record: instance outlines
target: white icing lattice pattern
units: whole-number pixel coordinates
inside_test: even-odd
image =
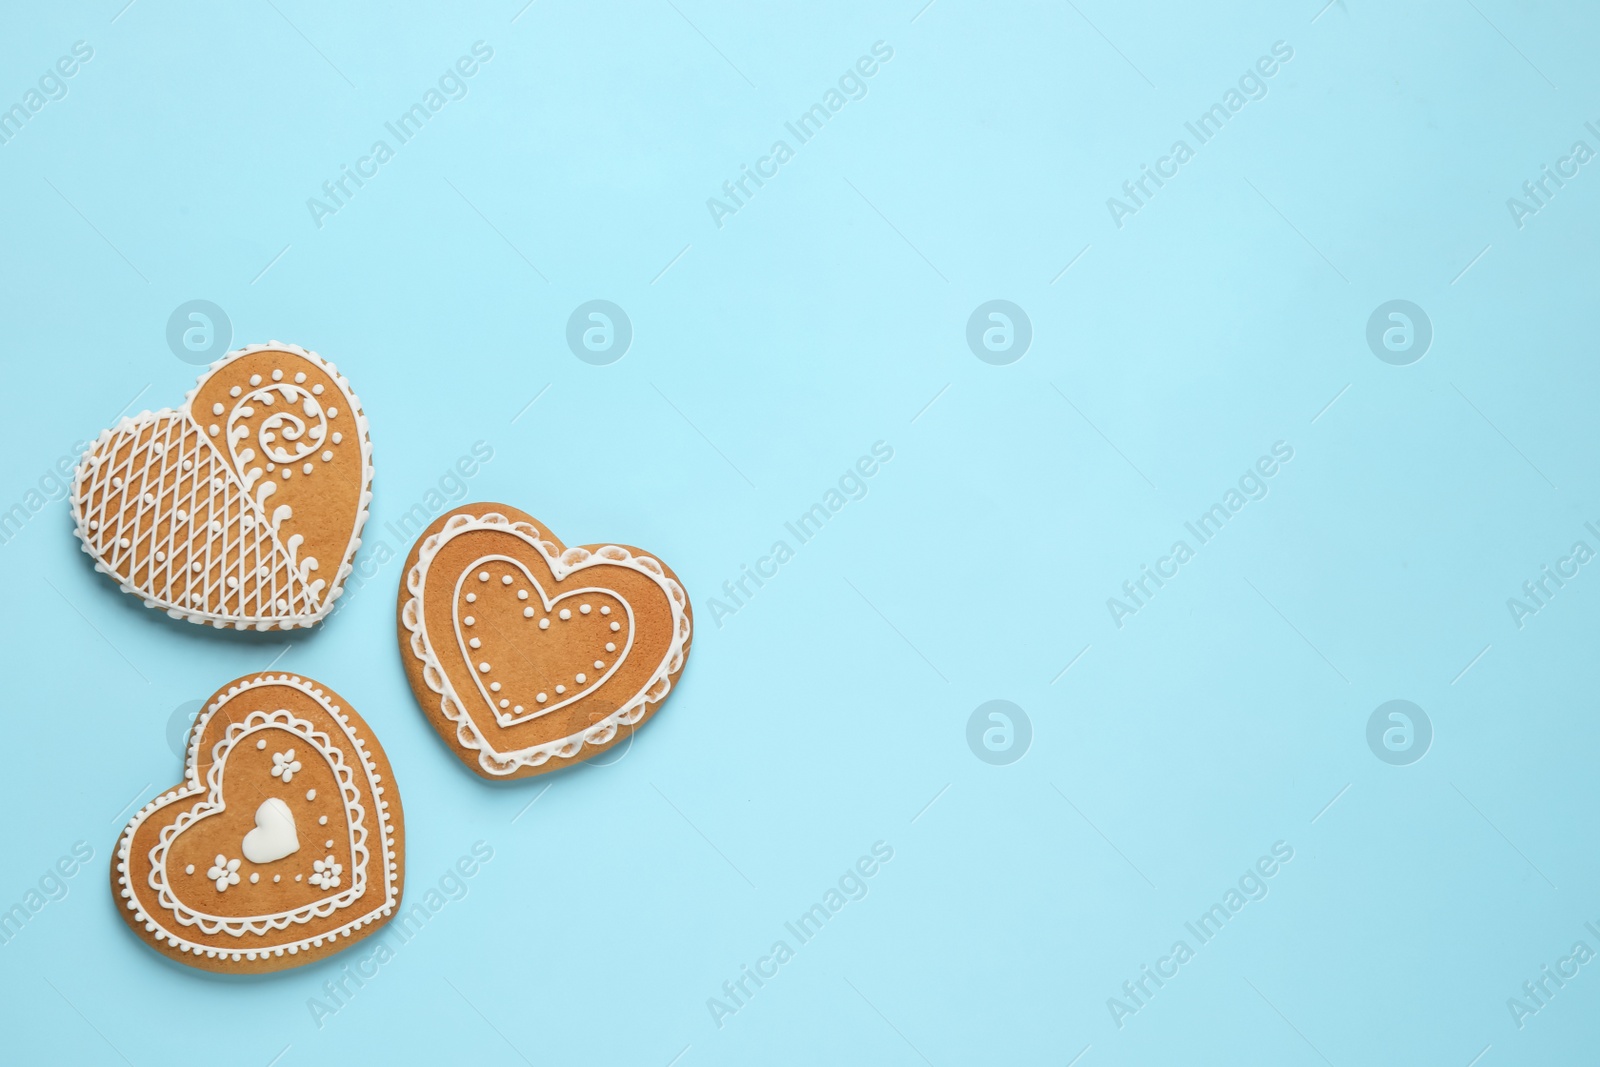
[[[159,602],[230,619],[312,614],[324,583],[320,578],[312,584],[275,535],[274,527],[192,420],[170,412],[134,419],[113,430],[109,447],[88,457],[79,492],[86,519],[85,541],[104,568],[124,582],[152,593]]]
[[[98,569],[149,606],[190,622],[247,629],[309,627],[330,613],[352,568],[371,498],[372,469],[367,420],[348,384],[331,363],[297,346],[273,342],[232,351],[205,371],[180,408],[140,413],[103,432],[78,465],[71,500],[77,535]],[[338,536],[343,522],[330,522],[320,490],[279,492],[306,483],[318,486],[330,467],[338,472],[330,486],[332,508],[350,507],[348,539]],[[216,380],[218,373],[245,357],[261,357],[229,374],[237,382],[224,391]],[[360,489],[351,494],[351,465],[359,464]]]

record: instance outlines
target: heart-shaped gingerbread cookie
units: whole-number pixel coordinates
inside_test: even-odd
[[[655,712],[675,683],[688,655],[692,625],[690,601],[671,569],[636,548],[609,544],[567,548],[528,514],[502,504],[479,503],[448,511],[425,530],[410,554],[399,602],[399,637],[411,685],[431,722],[461,760],[486,779],[532,776],[589,759],[621,741]]]
[[[371,496],[372,467],[366,418],[347,382],[330,362],[295,346],[275,342],[231,352],[205,371],[181,407],[128,417],[101,435],[79,463],[71,496],[76,533],[97,568],[150,606],[195,623],[260,630],[311,626],[329,613],[350,571]]]
[[[219,690],[200,713],[190,735],[184,782],[141,808],[126,825],[115,852],[110,880],[121,913],[134,932],[164,954],[194,967],[225,972],[262,972],[296,966],[335,952],[376,931],[395,913],[402,891],[404,852],[403,815],[390,764],[366,723],[336,694],[316,682],[284,673],[242,677]]]

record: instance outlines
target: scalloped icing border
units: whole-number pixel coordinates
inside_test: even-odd
[[[159,832],[157,844],[147,853],[153,865],[146,884],[157,892],[157,902],[184,926],[197,926],[205,934],[225,933],[231,936],[260,935],[330,915],[354,902],[365,891],[370,850],[367,845],[366,812],[355,784],[354,773],[328,735],[314,729],[311,723],[281,709],[274,711],[251,711],[242,723],[230,723],[222,739],[214,746],[205,797]],[[238,742],[261,726],[289,729],[327,759],[339,787],[351,829],[352,867],[350,887],[290,911],[242,918],[226,918],[203,913],[178,900],[166,878],[166,857],[175,839],[206,816],[223,809],[222,780],[228,755]]]
[[[185,785],[166,791],[146,804],[129,821],[117,846],[117,880],[121,900],[155,939],[192,955],[250,961],[296,954],[305,949],[318,948],[392,915],[400,903],[396,890],[398,870],[387,803],[375,765],[347,719],[316,683],[295,675],[265,673],[230,687],[226,694],[208,706],[196,720],[185,760]],[[196,772],[199,743],[212,716],[241,693],[268,685],[286,685],[300,690],[316,701],[342,728],[355,751],[359,752],[376,807],[377,828],[383,851],[385,901],[349,923],[327,933],[281,945],[257,949],[229,949],[197,944],[167,929],[144,909],[128,881],[128,863],[134,833],[153,812],[170,804],[205,792]],[[311,915],[294,921],[308,922]]]
[[[579,546],[557,553],[554,543],[542,539],[539,530],[529,522],[514,521],[495,511],[479,516],[463,513],[454,514],[441,530],[422,542],[417,562],[407,573],[406,584],[411,594],[401,611],[401,622],[412,636],[406,645],[415,659],[421,661],[425,683],[439,698],[439,709],[448,721],[456,723],[456,744],[478,754],[478,764],[489,774],[502,778],[526,766],[539,767],[553,758],[572,759],[587,745],[608,744],[621,726],[639,723],[649,705],[661,703],[672,689],[672,675],[682,670],[691,627],[685,608],[689,599],[680,584],[667,576],[660,562],[649,556],[635,556],[620,546],[605,545],[592,552]],[[616,711],[578,733],[528,748],[502,754],[488,744],[443,671],[438,655],[428,639],[420,601],[428,567],[443,545],[458,535],[476,530],[498,530],[516,535],[543,555],[557,581],[590,565],[590,559],[631,568],[652,579],[667,595],[674,621],[674,633],[667,654],[649,681]]]
[[[177,407],[142,411],[138,415],[126,416],[100,433],[76,468],[69,498],[80,549],[95,561],[95,570],[116,580],[122,592],[139,596],[146,607],[163,609],[169,617],[200,625],[209,624],[218,629],[228,628],[261,630],[308,628],[330,615],[354,566],[353,560],[362,543],[361,534],[368,519],[374,478],[369,427],[362,403],[336,365],[314,352],[293,344],[273,341],[232,350],[206,368]],[[199,425],[188,407],[209,378],[226,365],[242,357],[265,351],[281,351],[311,360],[336,381],[350,401],[359,432],[364,482],[350,539],[337,572],[319,609],[309,615],[261,617],[257,616],[229,616],[195,610],[155,598],[110,571],[91,546],[87,536],[86,519],[79,509],[79,485],[89,473],[88,456],[124,428],[141,425],[165,413],[180,415]],[[237,482],[238,477],[230,458],[219,453],[224,471]],[[203,431],[200,439],[216,450]],[[239,492],[249,495],[241,483]]]

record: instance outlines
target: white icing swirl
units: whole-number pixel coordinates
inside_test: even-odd
[[[316,397],[300,383],[274,382],[252,390],[236,400],[228,416],[228,444],[237,468],[244,476],[248,485],[261,475],[259,468],[247,469],[247,464],[259,457],[253,448],[238,448],[251,435],[248,423],[262,407],[268,411],[256,430],[256,442],[260,449],[259,458],[271,464],[286,465],[304,460],[323,448],[322,442],[327,435],[327,416]]]

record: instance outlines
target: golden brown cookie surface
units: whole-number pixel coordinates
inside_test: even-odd
[[[366,723],[343,699],[319,683],[287,674],[260,674],[239,679],[218,690],[201,712],[190,735],[184,782],[146,805],[127,823],[114,854],[110,879],[120,912],[135,933],[165,955],[202,969],[239,973],[265,972],[304,964],[344,948],[377,930],[392,916],[400,900],[404,866],[403,812],[389,763]]]
[[[425,530],[410,553],[399,597],[399,637],[409,679],[425,713],[455,754],[483,778],[500,779],[533,776],[590,758],[621,742],[654,713],[678,679],[689,650],[693,617],[688,597],[670,568],[636,548],[608,544],[567,548],[536,519],[504,504],[478,503],[448,511]]]
[[[372,468],[366,418],[348,384],[332,364],[300,348],[275,342],[233,351],[207,370],[180,408],[141,413],[104,432],[79,462],[71,499],[77,535],[98,569],[150,606],[192,622],[259,630],[311,626],[330,611],[352,566],[371,495]]]

